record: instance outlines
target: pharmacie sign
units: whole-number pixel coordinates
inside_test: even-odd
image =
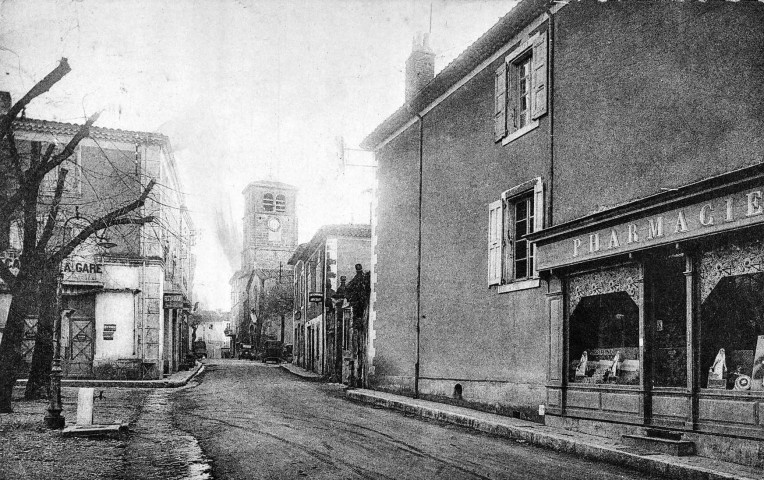
[[[727,196],[653,215],[645,218],[584,234],[578,235],[544,245],[537,245],[537,255],[538,269],[543,270],[633,251],[760,223],[764,223],[764,188],[748,190]]]

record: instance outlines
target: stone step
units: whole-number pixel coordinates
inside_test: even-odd
[[[623,444],[674,456],[689,456],[695,454],[695,446],[694,442],[683,440],[677,440],[653,436],[633,435],[622,435]]]

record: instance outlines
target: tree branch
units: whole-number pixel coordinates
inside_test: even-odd
[[[24,174],[22,168],[21,160],[16,145],[15,136],[12,130],[8,132],[8,149],[10,153],[11,160],[17,180],[20,186],[24,180]]]
[[[90,224],[68,243],[63,247],[49,257],[48,262],[52,264],[57,264],[61,262],[67,257],[80,245],[92,235],[109,227],[121,225],[143,225],[155,221],[155,216],[147,216],[138,218],[120,218],[113,220],[107,224],[96,221]]]
[[[0,139],[10,132],[12,123],[18,115],[33,99],[46,92],[72,70],[71,69],[66,58],[62,58],[58,66],[41,80],[21,99],[14,104],[11,108],[4,116],[0,116]]]
[[[149,216],[137,219],[133,218],[121,218],[144,205],[146,200],[156,183],[153,178],[146,187],[138,199],[131,203],[115,210],[93,221],[75,237],[59,250],[51,255],[50,259],[56,263],[60,262],[73,252],[76,247],[80,245],[92,235],[103,229],[116,225],[136,224],[140,225],[154,221],[154,216]]]
[[[43,231],[37,245],[38,248],[45,248],[53,233],[57,218],[61,201],[65,187],[65,183],[68,172],[66,168],[60,168],[56,188],[46,223]]]
[[[91,115],[67,144],[63,150],[51,158],[54,146],[50,145],[41,162],[39,168],[35,169],[34,174],[41,178],[62,163],[71,156],[82,139],[88,137],[93,124],[99,117],[102,112],[97,112]]]

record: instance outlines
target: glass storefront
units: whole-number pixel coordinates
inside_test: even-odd
[[[738,391],[763,390],[764,364],[764,242],[756,239],[745,241],[735,241],[718,247],[700,255],[700,360],[698,365],[701,388]]]
[[[599,384],[638,385],[640,377],[639,358],[639,315],[637,279],[641,277],[638,265],[631,265],[577,275],[569,279],[569,303],[570,321],[568,378],[570,383]]]

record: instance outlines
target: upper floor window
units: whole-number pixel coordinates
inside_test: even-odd
[[[272,212],[274,209],[274,198],[272,194],[270,193],[266,193],[263,197],[263,207],[264,211],[268,212]]]
[[[489,285],[499,285],[500,292],[517,289],[521,281],[538,279],[535,263],[535,245],[526,237],[543,227],[543,184],[540,177],[505,191],[502,195],[502,199],[489,204],[489,216],[488,275]],[[535,284],[522,286],[524,288],[536,286]]]
[[[285,211],[286,201],[285,196],[282,194],[278,194],[275,198],[275,208],[276,212],[283,212]]]
[[[510,230],[507,236],[512,245],[512,260],[514,264],[512,269],[513,279],[519,279],[532,277],[534,270],[534,254],[532,246],[525,236],[534,232],[534,201],[532,193],[513,200],[508,213],[510,222]]]
[[[547,32],[540,32],[529,38],[506,56],[505,61],[495,72],[495,141],[501,141],[506,144],[538,126],[538,119],[547,113]]]

